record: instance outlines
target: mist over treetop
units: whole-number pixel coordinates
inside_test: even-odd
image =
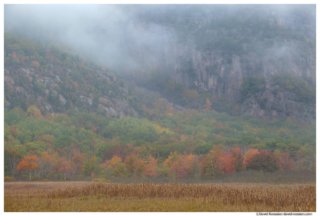
[[[240,22],[244,20],[255,21],[268,21],[277,20],[278,24],[291,27],[302,34],[315,39],[315,5],[309,5],[4,5],[5,30],[46,44],[60,45],[73,50],[102,64],[116,67],[126,65],[136,68],[141,62],[134,58],[136,54],[129,50],[133,46],[150,50],[149,55],[145,56],[145,63],[161,55],[163,40],[175,42],[191,38],[192,43],[196,43],[200,48],[199,42],[204,40],[200,36],[208,33],[211,27],[218,29],[214,25],[218,23],[225,29],[231,29],[235,28],[234,24],[220,23],[221,19],[233,19],[233,17]],[[218,35],[212,37],[221,37],[225,30],[220,29]],[[252,23],[244,22],[245,27],[253,28]],[[305,23],[309,29],[299,23]]]

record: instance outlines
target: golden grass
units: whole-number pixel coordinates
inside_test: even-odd
[[[316,191],[315,184],[298,184],[282,185],[260,184],[231,183],[221,184],[126,184],[104,183],[78,182],[49,182],[11,183],[5,183],[5,211],[102,211],[176,211],[180,212],[189,211],[199,211],[238,212],[259,211],[270,212],[274,211],[307,212],[316,212]]]

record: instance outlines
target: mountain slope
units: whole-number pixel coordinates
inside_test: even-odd
[[[156,46],[160,48],[137,46],[128,38],[129,49],[140,63],[141,71],[155,69],[159,73],[169,74],[177,83],[181,83],[189,90],[193,89],[199,93],[210,93],[213,107],[219,98],[227,101],[235,113],[242,115],[249,114],[261,119],[284,119],[289,116],[302,123],[307,122],[315,124],[315,78],[316,58],[315,17],[315,7],[311,5],[285,7],[285,11],[271,5],[267,6],[245,6],[233,7],[211,5],[207,7],[182,6],[174,9],[168,6],[159,7],[159,12],[154,15],[152,10],[143,12],[136,22],[141,32],[148,31],[156,31],[161,39]],[[252,99],[252,95],[243,95],[240,91],[246,79],[255,76],[264,80],[266,88]],[[300,92],[289,87],[293,82],[304,85],[307,90],[302,98]],[[283,79],[289,81],[288,86],[276,84],[275,79],[278,73],[288,74]],[[288,96],[275,100],[270,97],[270,92],[276,89]],[[155,55],[157,60],[143,62],[147,55]],[[266,100],[266,108],[260,109],[260,102]],[[249,102],[253,107],[247,106]],[[153,54],[148,50],[154,50]],[[306,100],[309,96],[312,100]],[[138,69],[136,73],[141,73]]]
[[[55,48],[46,48],[38,44],[26,40],[22,40],[9,34],[5,34],[5,68],[4,72],[5,90],[5,106],[10,109],[18,106],[26,111],[29,105],[33,104],[37,106],[43,114],[49,113],[53,114],[62,113],[70,109],[76,109],[80,111],[105,113],[109,116],[117,117],[132,116],[139,117],[138,113],[141,109],[136,102],[132,92],[125,87],[123,81],[117,79],[111,72],[92,63],[84,60],[78,56],[65,53]],[[135,106],[136,110],[129,105]]]
[[[151,73],[139,83],[155,90],[155,92],[137,88],[130,82],[126,83],[118,77],[114,76],[110,71],[80,57],[62,52],[52,47],[48,48],[5,33],[5,98],[4,131],[5,173],[20,180],[37,180],[41,179],[60,180],[90,180],[95,177],[111,179],[117,181],[118,177],[128,176],[133,178],[145,176],[154,177],[155,174],[166,179],[185,178],[212,178],[218,173],[231,173],[237,171],[229,166],[239,162],[243,169],[243,156],[250,151],[270,151],[279,161],[286,159],[288,163],[278,167],[287,170],[293,169],[315,172],[315,150],[316,144],[315,125],[303,124],[291,119],[267,121],[257,119],[247,115],[236,117],[214,111],[211,107],[210,94],[189,89],[163,74]],[[256,77],[245,81],[241,91],[245,95],[260,94],[265,88],[263,80]],[[305,99],[307,102],[313,98],[303,97],[311,89],[305,88],[297,88],[303,86],[292,77],[284,88],[297,92],[298,100]],[[18,168],[18,163],[22,163],[31,157],[38,161],[34,170]],[[216,158],[215,171],[208,163],[217,149],[220,153]],[[283,86],[281,76],[273,81]],[[194,164],[186,174],[185,170],[187,164]],[[226,111],[227,107],[221,102],[220,111]],[[160,92],[172,101],[161,98]],[[277,95],[283,93],[271,90],[271,93]],[[188,108],[180,107],[173,103],[178,103]],[[234,160],[234,152],[240,160]],[[225,161],[222,169],[219,161]],[[135,79],[139,81],[139,76],[134,74]],[[176,174],[182,170],[183,175]]]

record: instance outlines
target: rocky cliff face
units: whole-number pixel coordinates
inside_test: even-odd
[[[56,98],[62,106],[59,107],[65,107],[68,102],[63,95],[58,93],[62,86],[63,81],[58,74],[55,74],[55,67],[53,64],[51,70],[47,70],[47,75],[44,75],[34,68],[25,67],[9,68],[5,68],[4,73],[5,91],[7,100],[5,102],[5,107],[28,107],[28,104],[34,104],[44,113],[49,113],[53,116],[59,114],[59,111],[54,111],[52,102],[49,100],[51,91],[52,96]],[[105,112],[107,116],[115,117],[119,117],[121,118],[127,116],[139,117],[138,113],[130,106],[126,100],[121,98],[104,96],[105,97],[99,97],[97,106],[98,110],[95,109],[92,95],[86,95],[76,94],[77,100],[81,101],[83,106],[88,107],[90,111],[94,112],[96,111]],[[106,79],[108,84],[116,81],[116,77],[112,74],[104,74],[99,71],[94,72],[102,79]],[[40,88],[42,89],[37,96],[34,91],[35,83],[42,86]],[[128,89],[124,87],[118,87],[122,95],[128,95]],[[63,70],[68,73],[73,72],[69,69]],[[76,105],[72,108],[79,109]],[[12,104],[17,102],[21,104]],[[60,113],[64,111],[60,109]],[[110,81],[110,76],[113,81]]]
[[[186,87],[195,89],[199,92],[210,92],[213,98],[218,98],[225,97],[232,106],[240,102],[240,94],[239,90],[244,78],[251,76],[257,76],[266,80],[267,90],[259,95],[268,101],[265,109],[260,109],[257,101],[250,96],[241,104],[240,113],[242,115],[248,114],[259,118],[272,119],[282,119],[290,116],[300,122],[315,122],[315,109],[298,103],[293,101],[291,93],[283,90],[278,96],[274,96],[269,92],[274,88],[278,88],[270,81],[273,75],[280,72],[288,72],[309,81],[315,83],[316,72],[315,51],[315,20],[314,14],[297,13],[287,14],[278,13],[270,18],[264,18],[267,23],[272,23],[270,29],[276,29],[268,36],[270,30],[261,29],[258,33],[252,33],[253,37],[246,38],[238,29],[231,29],[227,27],[227,33],[223,36],[224,29],[217,33],[209,28],[201,31],[213,37],[225,37],[231,35],[237,35],[233,38],[244,38],[237,40],[231,40],[230,43],[235,41],[242,51],[241,53],[219,48],[219,43],[206,49],[197,47],[197,41],[202,39],[195,36],[189,37],[183,42],[179,42],[168,39],[170,34],[168,30],[158,31],[158,35],[163,38],[160,42],[160,49],[153,53],[158,61],[150,61],[149,69],[151,68],[170,73],[174,77],[176,82],[183,83]],[[207,24],[208,20],[203,19],[202,23],[197,21],[198,26],[186,34],[191,34]],[[137,53],[135,50],[140,50],[138,53],[143,53],[142,49],[146,48],[130,47],[131,53]],[[250,35],[255,29],[249,26],[244,26],[248,28],[246,34]],[[152,28],[152,25],[143,24],[139,27]],[[148,67],[145,61],[142,67]],[[273,34],[280,35],[277,39]],[[225,41],[221,38],[221,43]],[[262,21],[260,25],[264,25]],[[228,47],[227,43],[224,47]],[[142,59],[147,59],[146,56]],[[264,37],[263,34],[268,35]]]
[[[287,91],[283,89],[278,86],[273,86],[265,90],[267,91],[257,93],[255,96],[251,95],[242,103],[240,113],[243,115],[250,115],[257,118],[262,119],[268,120],[277,119],[285,119],[289,117],[301,123],[307,123],[316,124],[316,111],[315,106],[312,106],[296,102],[296,96],[294,93]]]
[[[226,59],[218,53],[220,51],[208,51],[206,52],[193,50],[190,52],[181,52],[181,55],[176,55],[174,59],[184,58],[189,59],[192,64],[192,68],[197,76],[192,77],[182,69],[184,66],[177,60],[174,67],[174,75],[177,82],[183,82],[188,86],[195,85],[199,92],[210,91],[213,96],[222,97],[226,97],[230,103],[236,103],[239,99],[239,89],[244,78],[248,76],[257,75],[265,78],[268,83],[273,74],[280,72],[288,71],[300,77],[305,77],[308,79],[315,79],[315,62],[313,58],[309,56],[305,57],[300,56],[299,53],[295,53],[293,49],[288,48],[281,56],[277,56],[277,52],[276,48],[272,48],[266,51],[266,55],[261,58],[254,53],[250,53],[243,56],[234,55],[230,56],[230,59]],[[272,85],[270,82],[268,85]]]
[[[239,90],[244,78],[253,75],[257,75],[266,79],[266,84],[269,88],[264,92],[257,96],[263,100],[267,100],[266,108],[261,109],[258,101],[253,96],[249,96],[241,105],[240,114],[244,115],[248,114],[258,118],[269,119],[284,119],[289,116],[301,123],[315,123],[315,108],[295,102],[295,94],[291,92],[286,91],[278,86],[274,86],[271,80],[272,75],[284,71],[289,71],[299,77],[303,77],[311,80],[315,80],[315,62],[312,56],[303,57],[289,48],[281,56],[277,56],[277,49],[274,47],[266,51],[267,54],[261,58],[253,53],[243,56],[233,55],[228,63],[219,53],[214,51],[204,52],[194,50],[189,53],[184,51],[184,58],[191,58],[192,66],[196,74],[194,78],[190,78],[190,74],[183,73],[182,66],[179,62],[175,64],[174,76],[177,82],[182,82],[188,87],[195,87],[200,92],[210,92],[213,97],[225,97],[232,104],[238,103],[240,99],[240,94]],[[274,96],[270,91],[279,88],[279,94]]]

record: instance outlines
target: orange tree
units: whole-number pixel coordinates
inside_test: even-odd
[[[211,107],[212,104],[208,98],[207,97],[206,102],[204,106],[206,111],[208,111]]]
[[[258,149],[249,149],[245,154],[243,157],[244,157],[243,163],[245,167],[246,165],[247,167],[248,159],[249,159],[253,157],[254,155],[259,154],[259,153]]]
[[[138,176],[139,178],[144,173],[145,169],[145,165],[143,160],[142,160],[136,155],[132,153],[130,155],[126,157],[125,161],[124,161],[126,169],[128,173],[132,174],[132,177],[135,178]]]
[[[34,156],[26,156],[21,160],[16,169],[19,171],[24,171],[28,172],[31,181],[32,173],[38,170],[39,168],[38,163],[37,165],[38,159],[36,155],[32,155]]]
[[[49,173],[53,173],[54,170],[56,165],[56,160],[52,155],[47,152],[41,152],[39,160],[39,173],[41,177],[43,177],[47,178],[47,177]]]
[[[224,173],[232,173],[236,171],[240,171],[243,170],[243,157],[241,153],[241,149],[238,147],[239,148],[234,148],[229,152],[224,151],[223,154],[220,155],[220,160],[221,160]]]
[[[67,173],[70,169],[71,167],[68,161],[64,160],[63,158],[59,158],[57,163],[58,167],[57,171],[61,173],[63,176],[65,181],[66,181],[66,177]]]
[[[181,154],[176,152],[173,153],[171,152],[167,159],[164,162],[164,166],[169,168],[170,169],[170,173],[167,173],[173,176],[175,178],[180,178],[185,177],[187,173],[185,169],[185,160]]]
[[[73,165],[72,167],[73,175],[77,174],[81,174],[83,170],[84,159],[83,155],[84,154],[78,153],[74,155],[72,159],[72,165]]]
[[[180,153],[178,159],[173,162],[170,168],[170,172],[171,171],[175,173],[175,178],[179,179],[183,178],[187,176],[187,163],[185,155],[182,155]]]
[[[284,170],[288,170],[292,169],[293,165],[293,159],[289,157],[289,153],[287,152],[283,153],[279,155],[280,168]]]
[[[158,174],[157,170],[156,170],[158,166],[157,164],[157,160],[153,157],[150,154],[148,158],[148,163],[146,165],[145,169],[144,174],[150,176],[157,176]]]

